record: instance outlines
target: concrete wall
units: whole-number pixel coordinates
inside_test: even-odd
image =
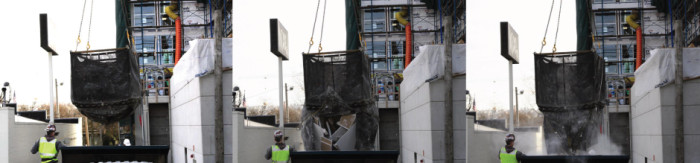
[[[170,124],[172,132],[171,147],[172,161],[177,163],[184,162],[186,157],[188,163],[194,160],[198,162],[214,162],[215,143],[214,130],[214,124],[215,110],[214,103],[215,99],[214,94],[214,75],[210,74],[201,77],[195,78],[188,82],[175,82],[171,83],[171,117]],[[231,135],[231,117],[232,105],[232,96],[230,92],[232,91],[232,80],[231,71],[227,71],[222,74],[223,82],[224,130],[224,135]],[[232,149],[230,145],[225,145],[225,162],[232,162]],[[231,137],[224,136],[224,144],[231,144]],[[194,154],[194,159],[184,155],[186,148],[188,155]]]
[[[632,101],[631,117],[632,121],[631,127],[632,129],[632,151],[631,155],[633,162],[644,162],[645,158],[648,162],[657,163],[670,163],[675,162],[675,87],[672,83],[663,87],[654,89],[641,95],[633,95]],[[686,162],[693,162],[693,160],[700,160],[700,125],[700,119],[696,117],[700,116],[700,100],[697,100],[700,95],[700,79],[697,79],[684,82],[684,113],[685,147],[685,158]],[[633,91],[631,93],[642,93]]]
[[[42,136],[46,134],[45,129],[48,124],[44,122],[33,120],[19,116],[14,116],[14,108],[5,107],[5,108],[0,109],[0,163],[4,163],[9,162],[13,163],[18,162],[40,162],[39,154],[31,154],[30,151],[35,142]],[[57,139],[62,142],[67,146],[81,146],[83,141],[82,138],[82,120],[78,119],[79,123],[74,124],[58,123],[55,124],[60,134]],[[59,161],[62,158],[59,154]]]
[[[273,132],[279,128],[275,127],[246,127],[244,121],[243,113],[234,111],[231,115],[233,120],[233,124],[231,128],[232,131],[238,131],[228,136],[233,140],[231,144],[226,144],[233,147],[233,163],[255,163],[270,162],[269,160],[265,160],[264,155],[267,149],[269,148],[275,143],[273,137]],[[300,129],[295,128],[286,128],[284,132],[290,138],[285,142],[293,147],[298,151],[303,151],[304,149],[302,142]]]
[[[444,150],[444,96],[445,84],[444,80],[435,80],[435,81],[424,83],[412,92],[401,92],[400,126],[401,144],[401,159],[405,162],[414,162],[414,153],[417,154],[418,163],[422,159],[425,163],[440,162],[444,162],[445,157]],[[466,115],[465,80],[465,76],[454,77],[453,84],[453,96],[454,152],[455,162],[466,162]],[[401,90],[410,90],[412,89],[403,88],[403,84]]]

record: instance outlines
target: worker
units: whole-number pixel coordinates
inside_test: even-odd
[[[282,131],[278,130],[277,129],[274,133],[274,139],[276,143],[269,148],[268,148],[266,153],[265,155],[265,159],[270,160],[274,163],[284,163],[289,162],[290,158],[290,152],[294,152],[294,148],[284,143],[288,138],[283,135]]]
[[[505,139],[506,145],[499,150],[499,158],[501,162],[502,163],[516,163],[520,161],[525,155],[521,152],[515,149],[514,147],[515,137],[513,133],[507,135]]]
[[[60,150],[63,146],[60,141],[56,140],[56,136],[58,136],[59,132],[56,132],[56,126],[50,123],[45,130],[46,131],[46,135],[40,138],[34,145],[31,150],[32,155],[39,152],[42,163],[58,163],[58,155]]]

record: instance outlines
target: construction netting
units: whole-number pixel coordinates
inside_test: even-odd
[[[543,112],[544,116],[543,129],[544,127],[547,151],[550,154],[577,155],[586,153],[588,148],[597,140],[596,135],[602,131],[601,121],[602,119],[602,109],[605,104],[606,95],[605,84],[604,60],[593,52],[571,52],[569,53],[560,53],[555,55],[547,54],[535,54],[536,99],[539,110]]]
[[[605,104],[605,99],[606,95],[605,84],[604,60],[599,56],[592,52],[573,52],[568,54],[548,55],[535,55],[536,96],[537,104],[542,112],[555,111],[580,110],[601,107]]]
[[[98,50],[90,52],[71,52],[71,70],[72,102],[82,114],[86,116],[91,120],[103,123],[110,123],[121,119],[130,115],[133,111],[141,102],[141,86],[139,80],[139,75],[138,62],[130,49],[124,48],[104,50]]]
[[[338,53],[320,54],[307,54],[303,55],[305,90],[306,99],[302,117],[302,134],[306,150],[374,150],[378,124],[378,111],[371,94],[370,73],[368,59],[361,51],[347,51]]]

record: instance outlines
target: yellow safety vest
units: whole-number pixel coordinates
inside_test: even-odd
[[[56,154],[57,154],[56,143],[56,141],[58,140],[54,139],[51,141],[46,141],[48,140],[44,137],[41,137],[39,143],[39,149],[38,151],[42,160],[42,163],[47,163],[52,161],[56,161],[58,160]]]
[[[517,150],[514,150],[509,153],[506,151],[505,147],[502,147],[502,150],[501,148],[499,156],[501,163],[518,163],[516,156]]]
[[[284,149],[280,149],[277,145],[272,145],[272,155],[271,157],[272,163],[284,163],[288,162],[290,153],[290,147],[288,144]]]

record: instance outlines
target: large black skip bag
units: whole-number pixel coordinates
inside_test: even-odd
[[[100,50],[81,52],[71,52],[71,65],[72,103],[78,108],[80,112],[91,120],[107,124],[121,119],[129,115],[137,108],[141,101],[141,86],[139,81],[138,64],[136,58],[128,48],[117,48],[119,49]]]

